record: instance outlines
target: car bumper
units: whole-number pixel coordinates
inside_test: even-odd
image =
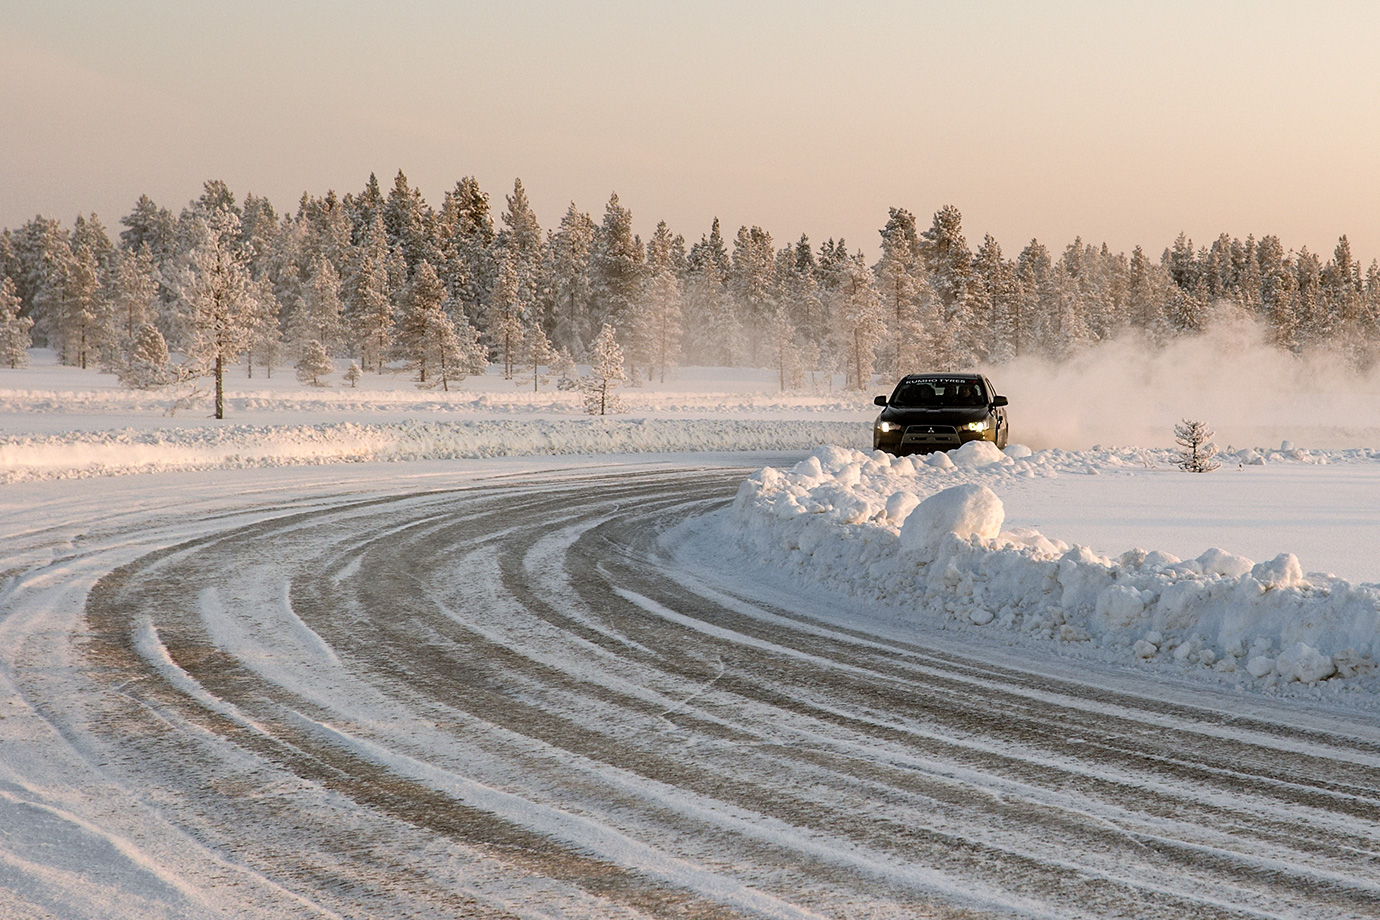
[[[901,430],[885,433],[874,428],[873,448],[898,456],[952,450],[970,441],[985,440],[995,443],[997,439],[997,429],[993,427],[982,431],[966,430],[931,432],[927,431]],[[920,426],[911,426],[912,430]]]

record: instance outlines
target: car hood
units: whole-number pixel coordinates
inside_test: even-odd
[[[923,424],[961,425],[966,423],[980,421],[989,417],[990,411],[986,406],[972,407],[906,408],[888,406],[878,415],[878,421],[888,421],[904,425]]]

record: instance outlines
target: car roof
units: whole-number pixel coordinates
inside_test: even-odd
[[[983,380],[983,376],[976,374],[950,373],[952,374],[914,374],[905,376],[901,382],[911,383],[920,382],[945,382],[966,383]]]

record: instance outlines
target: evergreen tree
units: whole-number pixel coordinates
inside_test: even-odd
[[[512,379],[516,360],[525,330],[529,324],[529,304],[524,301],[516,257],[510,250],[501,250],[499,257],[497,279],[490,307],[487,328],[488,338],[502,359],[505,379]]]
[[[882,239],[882,256],[873,269],[888,325],[889,354],[883,356],[894,375],[899,376],[921,367],[924,352],[920,319],[922,300],[929,287],[920,253],[920,244],[913,215],[905,209],[891,208],[888,223],[880,232]]]
[[[583,403],[586,414],[605,415],[625,411],[622,401],[613,391],[626,380],[622,350],[618,344],[614,327],[606,323],[591,347],[591,365],[589,373],[581,378],[581,386],[584,396]]]
[[[176,220],[167,208],[160,208],[146,195],[141,195],[130,214],[121,219],[120,223],[127,228],[119,234],[121,246],[131,252],[146,248],[156,265],[161,265],[171,257],[174,249],[176,234]]]
[[[251,296],[246,302],[246,322],[249,328],[249,339],[245,352],[247,376],[252,380],[256,363],[264,368],[267,377],[271,378],[273,369],[282,358],[283,345],[279,330],[279,306],[272,285],[266,277],[251,282]]]
[[[414,271],[421,261],[429,261],[434,265],[440,260],[432,236],[434,218],[418,190],[412,189],[404,173],[400,169],[383,207],[383,222],[390,246],[402,255],[410,271]]]
[[[799,387],[803,376],[795,329],[791,323],[785,307],[781,305],[774,313],[768,328],[768,340],[774,366],[778,373],[779,387],[782,392]]]
[[[288,340],[295,353],[301,358],[310,342],[315,341],[331,353],[339,353],[345,340],[344,309],[340,294],[341,288],[340,276],[330,261],[318,255],[312,266],[300,299],[288,323]]]
[[[30,318],[19,315],[21,304],[15,284],[9,276],[2,276],[0,280],[0,365],[14,369],[27,366],[28,362],[27,348],[31,347],[30,330],[35,322]]]
[[[722,238],[719,221],[715,218],[709,235],[692,246],[688,252],[683,308],[685,335],[685,350],[694,363],[735,367],[741,359],[741,327],[727,291],[730,259]]]
[[[319,378],[334,372],[334,365],[329,356],[326,348],[320,341],[312,339],[302,348],[301,355],[295,367],[298,380],[304,383],[319,387],[324,385]]]
[[[351,388],[356,388],[358,381],[362,378],[363,374],[359,364],[355,361],[351,361],[343,376],[345,381],[349,383]]]
[[[51,327],[63,362],[86,369],[109,341],[111,330],[111,306],[101,287],[101,269],[95,253],[84,243],[75,250],[69,249],[60,250],[57,264],[55,310]]]
[[[631,212],[620,204],[616,193],[610,196],[602,223],[596,228],[590,258],[592,324],[619,326],[627,322],[636,314],[642,289],[644,254],[640,241],[633,234]]]
[[[675,240],[664,221],[661,221],[647,247],[647,265],[643,308],[638,317],[639,329],[635,337],[645,351],[641,363],[648,367],[650,372],[659,375],[660,382],[665,382],[667,369],[679,363],[681,349],[682,327],[682,295],[674,264]]]
[[[417,374],[419,387],[430,388],[439,385],[448,392],[450,383],[462,380],[469,374],[483,372],[487,362],[485,351],[478,341],[478,333],[462,316],[452,319],[443,308],[446,292],[434,268],[424,260],[419,265],[407,293],[406,304],[398,330],[397,349]]]
[[[441,267],[444,281],[456,302],[462,305],[467,321],[474,325],[481,324],[486,315],[495,280],[496,267],[493,250],[495,232],[487,194],[483,192],[474,177],[464,177],[445,198],[440,221],[442,234],[448,238],[446,260]]]
[[[1180,449],[1177,464],[1181,469],[1189,472],[1202,473],[1214,471],[1220,467],[1220,462],[1215,459],[1217,450],[1212,441],[1214,434],[1204,422],[1185,419],[1175,427],[1175,437]]]
[[[846,279],[841,282],[834,293],[837,301],[832,310],[835,318],[834,351],[839,358],[848,388],[861,391],[867,389],[871,382],[877,350],[885,331],[885,319],[872,272],[867,267],[860,252],[850,260]]]
[[[345,323],[352,341],[360,354],[363,367],[381,373],[392,346],[396,316],[389,266],[389,254],[381,219],[377,217],[364,233],[352,254],[344,301]]]
[[[361,243],[366,232],[377,222],[382,226],[385,200],[376,174],[371,173],[364,189],[356,196],[347,195],[342,203],[349,217],[351,226],[351,241],[356,246]]]
[[[163,386],[174,381],[176,373],[172,365],[164,337],[152,323],[145,323],[136,330],[127,360],[118,368],[117,374],[123,385],[138,389],[149,389]]]
[[[545,333],[540,324],[535,324],[524,334],[522,346],[524,378],[530,372],[534,392],[537,392],[541,384],[547,382],[547,378],[540,373],[543,367],[547,368],[549,373],[560,356]]]
[[[144,325],[155,322],[158,316],[159,287],[151,251],[146,244],[135,250],[121,249],[114,254],[109,282],[109,298],[113,312],[114,326],[119,353],[124,354],[133,342],[139,329]]]
[[[1261,307],[1274,333],[1276,344],[1280,347],[1289,350],[1297,350],[1299,322],[1296,277],[1286,259],[1282,245],[1277,237],[1268,234],[1259,241],[1257,253],[1261,276]]]
[[[545,246],[541,229],[526,196],[521,180],[516,179],[512,196],[505,196],[507,207],[501,218],[506,228],[498,233],[494,244],[501,250],[510,254],[513,267],[516,271],[521,302],[531,305],[538,303],[542,260]]]
[[[969,343],[970,348],[987,360],[999,363],[1008,361],[1016,356],[1022,323],[1020,289],[1016,267],[1003,257],[1001,247],[989,233],[975,255],[973,266],[973,301],[986,315],[983,325],[988,333],[983,341]]]
[[[919,244],[920,253],[930,278],[931,285],[940,303],[945,321],[951,321],[965,303],[966,289],[971,271],[971,255],[961,229],[961,214],[956,206],[948,205],[934,214],[931,227],[922,234]]]
[[[745,333],[748,362],[756,367],[767,322],[775,308],[773,293],[776,287],[776,269],[775,254],[770,234],[761,228],[742,226],[735,239],[728,283],[729,292],[733,299],[736,313]]]
[[[557,346],[581,355],[593,337],[590,314],[591,306],[590,262],[595,230],[595,224],[588,214],[580,212],[572,202],[551,239],[550,285],[553,316],[552,339]]]
[[[791,265],[789,271],[778,271],[778,281],[781,287],[781,299],[788,311],[788,317],[797,330],[798,339],[807,344],[817,344],[827,341],[829,334],[829,318],[820,282],[817,264],[807,236],[803,234],[792,250]]]
[[[224,419],[224,369],[248,347],[259,291],[253,285],[245,260],[234,244],[239,234],[239,216],[233,209],[215,207],[204,213],[195,213],[188,219],[188,236],[192,244],[183,259],[175,284],[180,311],[183,350],[188,356],[190,372],[195,376],[212,375],[215,389],[215,418]]]

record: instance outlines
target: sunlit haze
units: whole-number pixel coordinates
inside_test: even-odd
[[[544,228],[554,226],[570,201],[596,216],[615,190],[645,236],[661,218],[693,241],[719,216],[729,234],[740,224],[760,224],[777,242],[838,237],[873,254],[889,205],[909,208],[924,222],[943,204],[959,206],[970,243],[990,231],[1011,255],[1032,238],[1060,247],[1077,236],[1126,252],[1139,243],[1156,256],[1183,230],[1201,246],[1219,235],[1277,234],[1286,246],[1329,253],[1343,232],[1363,264],[1380,255],[1380,188],[1370,175],[1380,130],[1380,6],[1368,3],[883,2],[879,3],[721,2],[670,5],[622,2],[240,2],[235,4],[0,0],[0,226],[15,227],[39,213],[65,221],[94,210],[113,228],[142,192],[175,212],[215,177],[291,212],[302,193],[357,192],[374,171],[386,188],[399,168],[435,207],[459,177],[474,175],[497,203],[520,176]]]

